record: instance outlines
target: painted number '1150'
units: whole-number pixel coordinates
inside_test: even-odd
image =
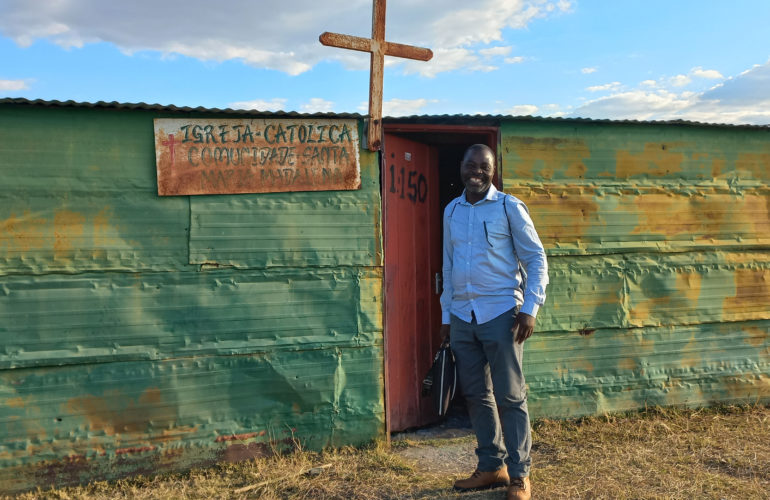
[[[399,193],[399,198],[407,198],[414,203],[418,202],[424,203],[427,197],[428,188],[426,179],[423,174],[413,170],[407,172],[403,166],[397,172],[395,166],[391,164],[390,169],[390,193]]]

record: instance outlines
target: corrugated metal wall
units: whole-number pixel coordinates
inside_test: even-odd
[[[752,402],[770,399],[770,147],[770,129],[714,126],[530,120],[504,122],[501,132],[505,190],[527,202],[549,256],[551,282],[546,305],[540,312],[537,334],[527,342],[526,367],[530,405],[534,416],[575,416],[659,405],[700,405],[715,402]]]
[[[362,190],[356,191],[239,195],[224,197],[157,197],[153,117],[212,117],[216,114],[2,104],[0,108],[0,416],[0,492],[186,466],[263,454],[269,439],[280,441],[297,437],[309,448],[365,442],[384,433],[382,334],[382,257],[380,227],[379,170],[375,154],[361,150]]]
[[[6,491],[244,458],[265,452],[268,442],[299,437],[307,447],[361,443],[384,433],[382,318],[382,252],[379,174],[376,156],[362,149],[362,190],[353,191],[161,198],[157,197],[152,118],[225,116],[203,111],[23,105],[0,103],[0,445],[0,489]],[[769,400],[770,391],[770,129],[711,126],[496,118],[501,124],[504,189],[526,201],[549,253],[551,273],[548,302],[539,315],[538,333],[527,342],[525,361],[533,416],[584,415],[656,405]]]

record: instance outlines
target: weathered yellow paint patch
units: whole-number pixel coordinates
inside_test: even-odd
[[[770,349],[770,332],[760,328],[756,327],[747,326],[743,328],[743,329],[747,335],[744,339],[744,342],[758,349],[760,349],[767,344]]]
[[[588,373],[592,373],[594,370],[594,365],[586,359],[577,358],[579,359],[574,359],[569,362],[569,370],[575,370],[582,371]]]
[[[584,161],[590,158],[591,154],[589,148],[583,140],[552,137],[539,138],[535,137],[519,137],[515,136],[503,139],[503,146],[506,153],[517,155],[519,159],[512,165],[505,164],[506,174],[503,178],[525,178],[529,179],[539,177],[546,179],[551,179],[555,177],[582,178],[587,170]]]
[[[753,179],[760,180],[766,180],[770,179],[770,152],[766,152],[762,153],[743,153],[739,154],[736,163],[736,168],[742,177],[749,173]]]
[[[568,191],[562,187],[546,186],[542,189],[535,190],[519,187],[513,187],[505,191],[515,196],[525,202],[538,229],[539,236],[545,248],[554,248],[557,243],[564,244],[576,244],[582,240],[583,235],[587,229],[601,224],[597,217],[600,207],[594,198],[592,190],[587,189],[573,190]]]
[[[93,238],[94,258],[104,257],[106,250],[117,248],[131,248],[136,246],[125,241],[120,236],[120,231],[113,221],[114,215],[111,207],[106,206],[93,217]]]
[[[21,408],[25,407],[25,404],[23,398],[19,397],[15,397],[13,398],[9,398],[5,400],[5,405],[12,408]]]
[[[76,239],[83,237],[85,218],[82,214],[65,210],[58,210],[54,216],[54,253],[55,257],[61,257],[72,251],[76,244]]]
[[[682,272],[677,274],[675,285],[676,290],[690,303],[693,308],[697,305],[698,300],[700,296],[702,285],[702,275],[697,272]]]
[[[636,370],[637,366],[637,362],[636,358],[628,357],[620,358],[618,362],[618,367],[623,370],[627,370],[632,371]]]
[[[736,269],[734,275],[736,295],[725,298],[723,305],[724,310],[733,314],[739,319],[770,319],[770,285],[770,269],[752,269]]]
[[[47,219],[32,215],[29,211],[25,211],[20,217],[12,213],[7,219],[0,221],[0,250],[5,249],[6,252],[27,252],[33,250],[38,250],[46,246],[46,226],[48,223]]]
[[[733,377],[725,378],[722,383],[727,393],[732,398],[738,398],[746,400],[748,402],[754,402],[765,399],[770,396],[770,376],[763,374],[759,374],[755,376],[749,374],[744,377]]]
[[[666,309],[670,306],[671,300],[671,296],[661,297],[653,298],[642,301],[638,304],[630,308],[628,312],[630,324],[634,326],[643,326],[659,323],[652,321],[652,313],[657,310]]]
[[[741,211],[748,220],[747,222],[753,226],[753,232],[765,239],[770,239],[770,194],[755,194],[753,195],[747,195],[743,197]],[[766,169],[770,170],[770,163]]]
[[[655,143],[646,143],[642,152],[637,153],[621,150],[616,152],[616,178],[627,178],[642,175],[661,177],[682,171],[682,164],[686,156],[680,152],[672,152],[671,148],[684,148],[693,146],[683,143],[671,143],[667,144]]]
[[[681,366],[689,368],[693,368],[702,364],[702,356],[698,350],[699,348],[699,342],[694,331],[690,337],[688,342],[682,349],[682,358],[680,362]]]
[[[726,164],[726,160],[723,158],[716,158],[712,161],[711,168],[711,174],[712,178],[719,178],[725,170]]]
[[[740,198],[733,195],[715,194],[687,196],[664,193],[649,193],[634,197],[633,202],[638,219],[637,225],[631,230],[631,234],[653,234],[666,236],[691,235],[694,240],[702,240],[733,238],[736,230],[746,233],[745,228],[764,228],[768,224],[766,216],[767,212],[766,197],[748,195]],[[757,237],[766,237],[766,233],[755,231]]]

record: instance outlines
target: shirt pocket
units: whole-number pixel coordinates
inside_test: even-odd
[[[510,247],[512,246],[511,236],[506,221],[496,220],[485,220],[483,223],[484,235],[488,245],[490,248],[499,249]]]

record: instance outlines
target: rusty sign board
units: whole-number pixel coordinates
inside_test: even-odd
[[[158,188],[159,196],[342,190],[355,190],[361,187],[358,128],[356,119],[252,119],[154,119],[154,130]]]

